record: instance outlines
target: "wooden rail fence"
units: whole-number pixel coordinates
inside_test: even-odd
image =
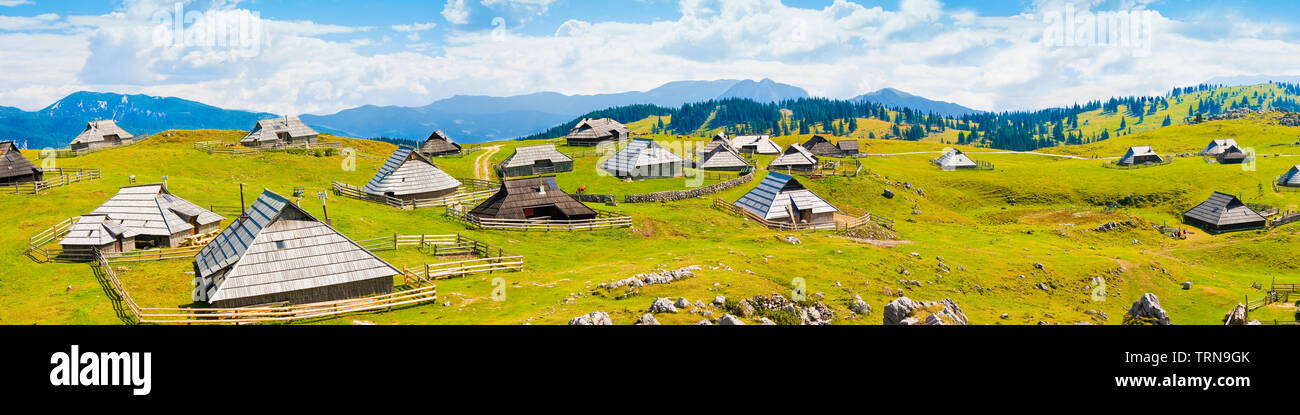
[[[442,198],[405,200],[385,195],[376,195],[367,193],[360,188],[352,185],[335,181],[332,187],[336,195],[383,204],[401,209],[411,209],[448,206],[462,204],[476,204],[491,197],[498,191],[500,183],[477,179],[458,179],[462,184],[456,194]]]
[[[598,216],[594,219],[584,220],[532,220],[480,218],[470,214],[455,206],[449,206],[445,215],[479,229],[486,229],[520,231],[589,231],[615,229],[633,226],[632,217],[601,210],[595,210]]]
[[[322,141],[312,143],[290,144],[291,145],[278,144],[266,147],[248,147],[241,144],[221,141],[206,141],[196,142],[193,146],[195,150],[201,151],[210,154],[220,154],[238,156],[242,156],[255,154],[272,151],[303,150],[328,149],[337,149],[343,147],[343,142],[339,141]]]
[[[101,179],[102,174],[100,169],[79,169],[57,168],[55,169],[43,169],[46,175],[45,180],[37,182],[14,184],[10,185],[0,186],[0,192],[16,194],[24,194],[35,195],[49,189],[66,186],[84,181]]]
[[[413,286],[429,285],[435,280],[462,276],[478,273],[489,273],[511,271],[522,271],[525,262],[522,256],[512,254],[501,248],[460,235],[395,235],[358,241],[356,242],[364,248],[372,251],[397,250],[403,247],[415,246],[422,251],[437,257],[460,256],[474,256],[479,258],[440,263],[429,263],[422,265],[422,269],[411,270],[403,268],[407,284]]]

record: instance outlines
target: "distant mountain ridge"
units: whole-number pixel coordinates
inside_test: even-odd
[[[107,119],[116,120],[121,127],[136,135],[145,135],[172,129],[227,129],[244,130],[251,129],[258,120],[277,116],[269,113],[229,110],[178,98],[93,92],[76,92],[39,111],[27,112],[16,108],[0,107],[0,140],[13,140],[29,148],[65,148],[85,127],[88,121]]]
[[[386,137],[416,139],[423,138],[435,130],[445,130],[454,141],[469,142],[510,139],[534,133],[596,110],[640,104],[674,107],[689,103],[725,98],[746,98],[761,102],[770,102],[807,97],[808,93],[800,88],[766,79],[760,81],[727,79],[711,81],[675,81],[647,91],[588,95],[568,95],[552,92],[544,92],[506,97],[460,95],[438,101],[422,107],[388,107],[366,106],[350,109],[327,115],[305,115],[301,118],[310,125],[329,131],[357,137]]]
[[[954,103],[933,100],[911,94],[892,88],[885,88],[877,91],[861,95],[849,100],[856,102],[869,102],[878,103],[890,107],[909,108],[925,112],[931,112],[950,117],[957,117],[982,112]]]

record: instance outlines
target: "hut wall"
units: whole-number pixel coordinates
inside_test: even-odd
[[[455,195],[458,189],[454,188],[435,192],[429,192],[409,195],[393,196],[396,198],[408,202],[420,200],[425,200],[442,198]]]
[[[220,308],[242,307],[281,302],[288,302],[292,304],[307,304],[364,297],[380,294],[388,294],[393,292],[395,281],[394,276],[385,276],[372,279],[297,291],[269,294],[258,296],[218,301],[210,305]]]
[[[0,185],[6,185],[21,184],[39,182],[43,180],[43,173],[38,171],[31,174],[4,178],[0,178]]]
[[[590,147],[597,146],[604,142],[618,141],[619,137],[611,135],[607,136],[595,139],[586,139],[570,138],[566,139],[566,144],[569,146],[575,146]]]

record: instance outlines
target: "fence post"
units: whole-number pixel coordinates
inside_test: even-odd
[[[398,250],[398,234],[395,232],[393,236],[393,246],[395,251]]]

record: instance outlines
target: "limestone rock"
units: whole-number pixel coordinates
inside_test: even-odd
[[[613,325],[612,321],[608,314],[603,312],[595,311],[590,314],[576,317],[572,319],[568,322],[568,325]]]
[[[745,325],[741,320],[731,314],[727,314],[719,319],[718,324],[721,325]]]
[[[1161,307],[1158,299],[1154,294],[1146,293],[1137,301],[1132,306],[1124,317],[1122,324],[1127,325],[1173,325],[1165,310]]]
[[[648,310],[648,312],[653,314],[666,313],[677,313],[678,310],[669,298],[659,298],[654,301]]]
[[[655,317],[651,314],[645,314],[639,319],[633,325],[661,325]]]

